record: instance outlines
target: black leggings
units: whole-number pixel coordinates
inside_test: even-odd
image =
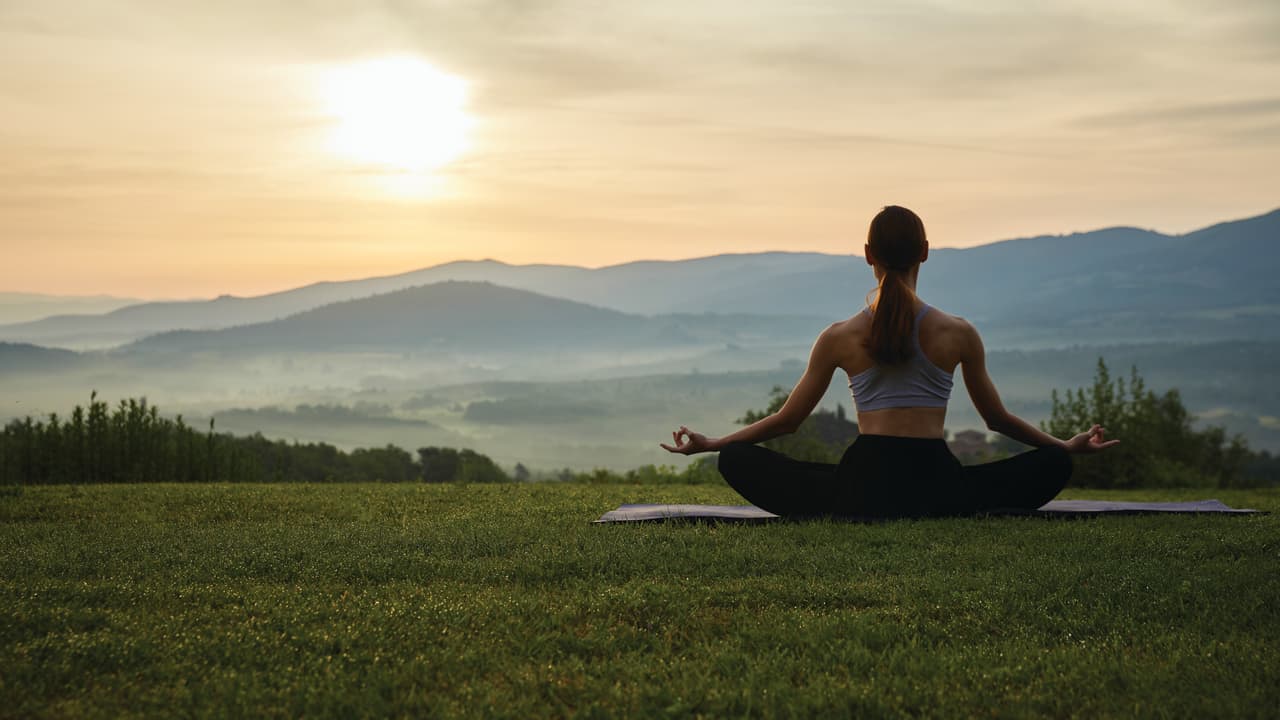
[[[728,483],[741,495],[756,506],[782,516],[823,516],[918,517],[966,515],[999,508],[1032,510],[1058,495],[1073,472],[1070,454],[1058,447],[1042,447],[1006,459],[981,465],[961,466],[943,440],[860,434],[844,454],[838,465],[798,461],[777,452],[748,443],[732,443],[721,450],[717,467]]]

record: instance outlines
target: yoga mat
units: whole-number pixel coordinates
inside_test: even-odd
[[[1016,509],[991,511],[982,514],[1054,517],[1081,517],[1108,514],[1146,514],[1169,513],[1199,514],[1203,513],[1224,514],[1247,514],[1261,512],[1257,510],[1232,508],[1215,499],[1188,502],[1143,502],[1076,500],[1054,500],[1034,511]],[[623,504],[616,509],[603,514],[595,523],[653,522],[677,519],[704,520],[735,522],[763,522],[777,520],[778,516],[751,505],[635,504]],[[866,520],[876,520],[872,518],[860,518]]]

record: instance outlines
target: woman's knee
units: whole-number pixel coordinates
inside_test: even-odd
[[[1048,457],[1047,462],[1050,472],[1054,475],[1062,478],[1064,483],[1071,475],[1073,471],[1073,462],[1071,454],[1065,449],[1058,446],[1049,446],[1042,449]]]
[[[1048,446],[1038,449],[1042,456],[1043,467],[1039,474],[1042,480],[1055,495],[1065,487],[1073,472],[1073,462],[1071,454],[1066,450],[1057,446]]]

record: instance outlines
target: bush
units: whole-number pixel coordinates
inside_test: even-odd
[[[1077,456],[1072,485],[1105,488],[1163,487],[1240,487],[1255,483],[1253,476],[1242,473],[1250,454],[1244,441],[1239,435],[1229,438],[1221,427],[1210,427],[1196,431],[1192,426],[1192,417],[1183,404],[1176,388],[1160,396],[1147,389],[1135,366],[1131,370],[1129,381],[1112,378],[1104,360],[1099,357],[1093,387],[1067,391],[1064,398],[1053,390],[1051,418],[1041,426],[1051,434],[1065,439],[1097,423],[1106,429],[1108,438],[1120,439],[1120,444],[1098,455]]]
[[[724,482],[717,469],[716,455],[706,455],[693,461],[682,470],[670,465],[647,465],[621,472],[600,468],[585,472],[576,472],[566,469],[560,472],[555,478],[561,481],[594,484],[678,484],[682,485],[699,484],[720,484]]]
[[[837,464],[844,452],[857,436],[859,432],[857,424],[847,419],[842,405],[835,412],[819,409],[809,415],[794,433],[783,435],[758,444],[762,446],[801,461]],[[790,395],[781,386],[773,386],[770,403],[763,411],[749,410],[735,421],[739,424],[748,425],[779,411]]]

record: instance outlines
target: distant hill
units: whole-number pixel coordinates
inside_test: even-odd
[[[282,292],[247,298],[224,296],[205,301],[176,301],[143,303],[103,314],[64,315],[33,322],[0,325],[0,339],[79,349],[112,347],[152,334],[181,329],[194,330],[218,329],[277,320],[325,305],[450,280],[487,282],[632,313],[706,312],[695,304],[699,296],[716,287],[738,287],[744,279],[822,267],[832,256],[817,254],[764,253],[756,255],[727,255],[683,261],[630,263],[597,270],[559,265],[510,265],[493,260],[459,261],[392,276],[340,282],[322,282]]]
[[[651,317],[635,315],[487,283],[448,281],[332,304],[273,321],[218,330],[165,332],[125,345],[112,354],[129,355],[219,352],[229,354],[321,352],[404,351],[534,353],[551,351],[651,349],[687,345],[732,343],[741,340],[809,338],[820,328],[820,321],[774,316],[667,315]]]
[[[138,299],[107,296],[64,296],[30,293],[0,292],[0,325],[31,322],[52,316],[76,313],[83,314],[102,314],[130,305],[145,302]]]
[[[48,348],[28,344],[0,342],[0,373],[8,371],[56,371],[76,368],[84,362],[83,356],[79,353],[62,349]]]
[[[1009,347],[1144,340],[1170,340],[1280,337],[1280,321],[1280,215],[1280,211],[1174,236],[1133,228],[1112,228],[1084,233],[1009,240],[972,248],[934,250],[922,274],[920,292],[928,301],[980,323],[994,345]],[[389,277],[322,283],[253,298],[222,297],[211,301],[144,303],[100,315],[65,316],[0,327],[0,339],[76,348],[112,346],[164,331],[214,329],[272,321],[329,304],[450,280],[486,282],[633,314],[699,313],[703,312],[810,316],[836,320],[857,311],[875,281],[861,257],[812,253],[761,253],[717,256],[681,261],[645,261],[594,269],[553,265],[509,265],[491,260],[456,262]],[[861,251],[861,241],[853,239],[850,251]]]
[[[926,300],[978,323],[991,345],[1001,347],[1034,347],[1131,342],[1280,338],[1280,221],[1280,210],[1256,218],[1218,225],[1177,237],[1134,228],[1114,228],[1086,233],[1012,240],[973,248],[934,250],[922,270],[919,291]],[[822,267],[768,276],[742,276],[739,286],[708,291],[685,302],[712,312],[787,313],[823,316],[835,320],[859,309],[876,282],[862,258],[830,256]],[[661,311],[661,301],[644,310]]]

